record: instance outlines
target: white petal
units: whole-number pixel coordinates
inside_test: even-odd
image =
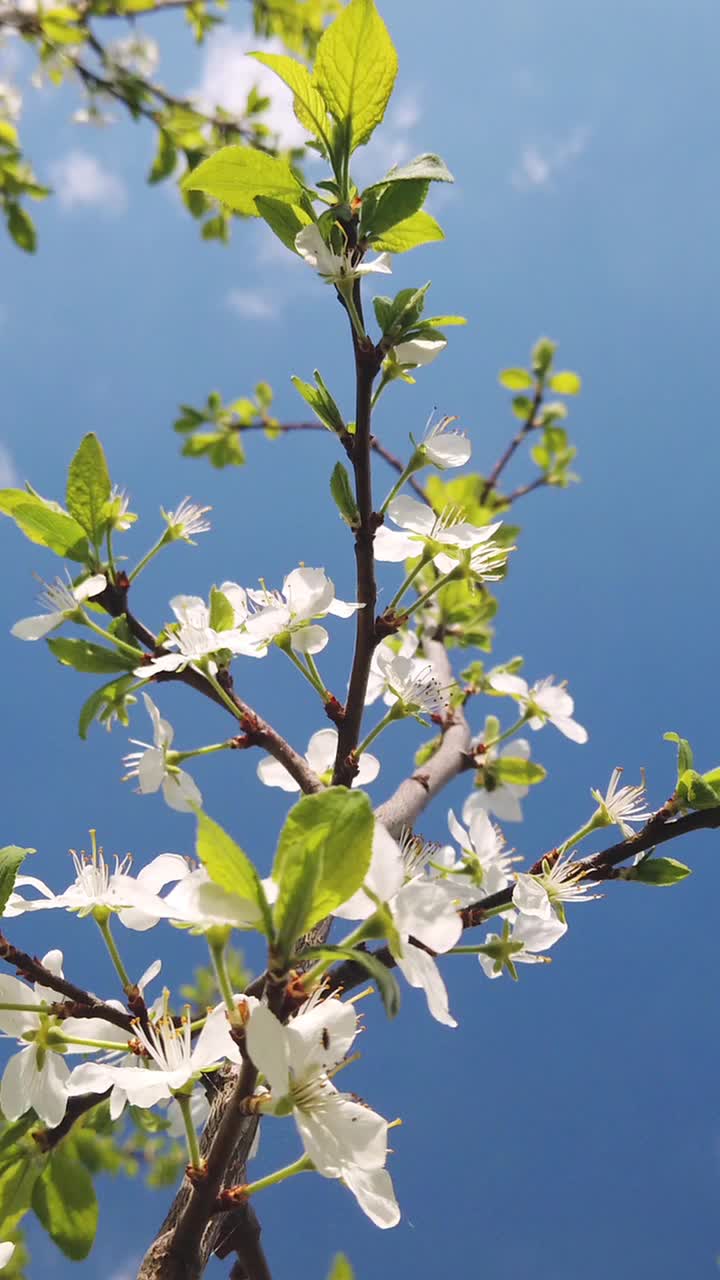
[[[160,787],[164,779],[166,771],[164,753],[160,748],[150,748],[143,753],[138,763],[137,772],[139,787],[142,794],[150,794],[156,792]]]
[[[246,1032],[248,1052],[255,1066],[265,1075],[275,1098],[279,1099],[287,1094],[289,1087],[289,1051],[286,1034],[281,1024],[265,1005],[258,1005],[253,1011],[247,1024]]]
[[[457,1022],[450,1013],[446,987],[435,962],[429,954],[405,941],[403,945],[403,957],[395,956],[397,963],[407,982],[413,987],[424,989],[429,1011],[432,1017],[442,1024],[451,1027],[457,1026]]]
[[[403,859],[397,844],[383,825],[376,821],[374,829],[372,858],[365,882],[375,895],[383,901],[387,901],[395,895],[403,883],[405,873]],[[343,904],[334,910],[333,914],[343,919],[356,920],[365,919],[376,911],[375,903],[361,889]]]
[[[399,892],[394,902],[394,915],[401,934],[411,935],[435,952],[444,953],[456,944],[462,931],[462,921],[453,901],[454,897],[453,886],[445,881],[432,881],[423,877],[406,884]]]
[[[387,513],[394,522],[403,528],[423,536],[428,536],[432,534],[436,518],[432,509],[425,504],[408,496],[400,495],[390,502],[387,509]]]
[[[430,365],[447,346],[447,341],[443,339],[415,339],[410,341],[401,343],[395,346],[393,353],[396,361],[401,364],[409,364],[417,367]]]
[[[264,785],[279,788],[288,793],[300,791],[300,786],[291,776],[282,764],[270,756],[264,756],[258,763],[256,772],[258,777]]]
[[[314,654],[321,652],[326,646],[329,640],[328,632],[322,626],[316,624],[303,626],[298,630],[293,630],[291,634],[291,647],[296,652]]]
[[[562,716],[555,716],[552,721],[556,728],[569,739],[578,744],[584,744],[588,741],[589,737],[587,730],[571,718]]]
[[[208,1016],[193,1049],[191,1060],[193,1071],[201,1070],[226,1059],[239,1063],[241,1059],[239,1048],[230,1035],[230,1028],[225,1008],[222,1004],[212,1011]]]
[[[472,447],[469,439],[460,432],[450,432],[444,435],[436,437],[433,441],[425,444],[426,457],[441,470],[455,468],[465,465],[471,457]]]
[[[0,1269],[3,1269],[11,1259],[15,1251],[16,1245],[12,1242],[2,1242],[0,1245]]]
[[[322,569],[301,567],[288,574],[283,583],[283,594],[287,601],[293,619],[303,621],[325,613],[334,596],[334,585]]]
[[[64,621],[64,614],[60,612],[52,612],[19,620],[11,629],[11,634],[17,638],[34,641],[43,638]]]
[[[369,262],[364,263],[354,269],[354,274],[359,275],[374,273],[388,274],[392,273],[391,256],[385,252]]]
[[[150,984],[159,974],[162,968],[162,961],[156,958],[146,969],[142,975],[138,980],[136,985],[143,996],[146,989]]]
[[[62,1028],[65,1034],[79,1038],[110,1041],[117,1044],[119,1048],[125,1048],[128,1038],[128,1033],[116,1025],[101,1018],[68,1018],[63,1021]],[[96,1050],[88,1046],[70,1045],[66,1051],[71,1054],[96,1052]],[[117,1002],[113,1002],[121,1011],[123,1007]]]
[[[384,526],[380,526],[375,533],[374,546],[374,554],[376,560],[387,563],[399,563],[419,555],[422,551],[423,547],[420,541],[396,530],[390,529]]]
[[[47,1052],[42,1068],[26,1075],[26,1083],[29,1087],[29,1104],[49,1127],[54,1127],[61,1122],[65,1114],[68,1099],[67,1084],[71,1071],[61,1055],[51,1052]]]
[[[352,617],[358,610],[365,607],[361,602],[347,602],[334,598],[327,606],[325,613],[345,619]]]
[[[338,734],[336,728],[325,728],[313,734],[308,744],[305,757],[312,770],[318,774],[322,774],[332,767],[334,762],[336,751]]]
[[[387,1152],[387,1122],[369,1108],[352,1100],[348,1095],[340,1094],[328,1080],[325,1085],[321,1104],[304,1110],[295,1110],[295,1120],[306,1150],[319,1172],[329,1177],[337,1177],[344,1167],[353,1166],[374,1170],[384,1164]]]
[[[310,1065],[327,1070],[335,1066],[345,1058],[357,1033],[357,1015],[352,1004],[342,1002],[336,998],[331,998],[302,1009],[287,1025],[286,1033],[292,1071],[296,1077],[304,1074]]]
[[[394,1227],[400,1221],[400,1210],[395,1197],[392,1181],[386,1169],[362,1170],[355,1168],[349,1168],[343,1171],[343,1179],[348,1188],[355,1196],[361,1208],[374,1224],[382,1229]]]
[[[363,753],[359,758],[359,766],[358,773],[352,783],[353,787],[365,786],[371,783],[378,777],[380,770],[380,761],[373,755],[369,753]]]
[[[36,1072],[35,1061],[36,1052],[33,1045],[28,1047],[11,1056],[5,1068],[0,1087],[0,1108],[5,1118],[11,1122],[16,1120],[26,1112],[32,1104],[29,1099],[29,1086],[30,1074]]]
[[[191,813],[202,805],[202,795],[191,776],[181,769],[178,773],[169,773],[165,778],[162,784],[162,790],[164,798],[169,807],[177,812]]]
[[[528,687],[527,682],[519,677],[503,672],[499,672],[490,676],[489,681],[492,688],[499,692],[516,696],[522,699],[526,699],[528,694]]]
[[[107,584],[105,575],[101,574],[96,574],[86,579],[77,586],[73,588],[73,593],[77,601],[80,602],[93,597],[101,593],[105,588]]]

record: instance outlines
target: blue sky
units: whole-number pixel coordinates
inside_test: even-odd
[[[532,745],[551,774],[507,836],[530,861],[577,827],[615,765],[648,769],[650,801],[659,806],[673,786],[673,757],[661,734],[673,728],[690,737],[702,769],[718,764],[714,697],[718,611],[711,573],[717,533],[715,383],[718,284],[716,140],[718,9],[710,3],[579,6],[560,0],[455,5],[444,23],[437,6],[389,0],[381,7],[399,49],[401,72],[385,138],[361,163],[364,179],[421,150],[441,151],[458,181],[434,203],[448,240],[395,262],[394,287],[432,280],[432,311],[461,311],[471,322],[415,387],[387,397],[376,430],[399,453],[433,408],[460,415],[480,471],[491,466],[513,427],[496,371],[521,362],[540,333],[560,341],[560,365],[581,371],[585,388],[570,417],[583,483],[564,493],[537,493],[516,511],[524,532],[501,596],[496,655],[525,654],[527,675],[566,677],[591,741],[579,748],[548,729]],[[395,1232],[376,1232],[340,1187],[305,1178],[258,1201],[275,1275],[324,1279],[332,1251],[346,1247],[359,1276],[491,1273],[497,1280],[595,1280],[713,1274],[719,1249],[716,962],[717,838],[708,833],[672,850],[697,872],[672,892],[611,885],[604,901],[576,910],[550,967],[489,984],[471,959],[445,962],[457,1032],[436,1026],[412,991],[394,1027],[369,1003],[362,1062],[347,1080],[384,1114],[404,1116],[391,1166],[405,1217]],[[351,390],[347,338],[328,290],[251,225],[237,226],[230,249],[204,244],[170,188],[147,189],[151,132],[123,121],[99,134],[72,126],[73,91],[28,94],[22,129],[38,172],[54,174],[58,195],[37,211],[41,251],[31,260],[1,243],[0,304],[4,394],[0,439],[17,476],[61,497],[67,463],[83,433],[95,429],[142,519],[127,554],[139,554],[158,532],[158,510],[189,494],[213,505],[213,530],[195,549],[173,548],[137,588],[138,612],[157,627],[176,591],[207,593],[211,581],[277,582],[299,561],[326,566],[343,598],[353,596],[351,551],[324,496],[334,457],[324,436],[248,442],[249,467],[220,474],[180,458],[171,426],[179,401],[200,402],[212,388],[235,398],[264,377],[274,385],[281,418],[303,412],[288,375],[320,369],[346,404]],[[6,634],[15,618],[33,612],[34,573],[53,574],[53,562],[3,524],[4,840],[38,847],[32,871],[60,887],[68,875],[67,848],[82,846],[94,824],[107,850],[133,851],[140,864],[162,850],[191,851],[193,823],[120,784],[126,733],[76,738],[75,718],[92,682],[58,667],[47,652]],[[87,1263],[74,1268],[34,1231],[32,1275],[125,1277],[164,1213],[164,1198],[120,1182],[103,1188],[99,1244]],[[208,810],[267,868],[283,811],[278,794],[259,787],[250,753],[196,767]],[[145,27],[162,37],[164,79],[179,89],[241,78],[240,36],[199,55],[171,16]],[[321,723],[312,700],[277,657],[252,667],[252,701],[300,747]],[[227,733],[223,718],[179,687],[157,693],[183,747]],[[57,929],[72,976],[110,989],[112,977],[80,921],[62,921]],[[157,933],[127,951],[139,968],[161,948],[172,980],[202,951]],[[382,799],[406,770],[417,737],[405,727],[388,743],[374,797]],[[293,1156],[295,1137],[269,1122],[257,1168],[267,1171]],[[349,661],[350,630],[338,622],[324,668],[340,690]],[[443,838],[447,803],[463,803],[459,783],[423,822],[425,835]],[[32,922],[19,922],[10,935],[41,951],[47,941]],[[137,710],[132,736],[147,737],[145,713]],[[236,31],[243,31],[244,8],[230,6]],[[519,483],[532,474],[523,459],[513,474]]]

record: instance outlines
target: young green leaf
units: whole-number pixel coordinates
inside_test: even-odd
[[[511,391],[520,391],[531,389],[534,384],[533,376],[529,371],[521,368],[509,368],[500,372],[498,378],[499,384]]]
[[[562,371],[552,375],[549,381],[549,385],[552,391],[558,394],[567,395],[575,395],[580,393],[582,384],[580,376],[574,372],[566,371]]]
[[[641,883],[656,886],[668,886],[678,883],[692,874],[690,868],[673,858],[659,857],[648,857],[635,866],[623,869],[621,878]]]
[[[373,247],[379,251],[384,251],[396,254],[403,253],[425,244],[443,240],[444,233],[438,222],[427,212],[420,210],[391,229],[373,242]]]
[[[363,792],[334,787],[315,795],[305,796],[291,809],[281,832],[273,868],[273,879],[282,885],[285,863],[298,860],[298,849],[304,857],[314,857],[321,867],[311,911],[305,927],[309,928],[350,897],[363,883],[371,860],[374,819],[369,799]]]
[[[326,147],[328,130],[327,107],[325,101],[318,89],[314,77],[303,64],[286,55],[258,52],[253,52],[250,56],[272,69],[294,94],[294,110],[299,123]]]
[[[274,198],[265,196],[257,196],[254,201],[259,214],[274,233],[288,249],[297,254],[295,239],[298,233],[306,226],[310,224],[312,220],[305,210],[298,205]]]
[[[348,472],[341,462],[337,462],[332,472],[330,484],[331,494],[343,519],[351,529],[356,530],[360,524],[360,515],[352,488]]]
[[[687,770],[691,770],[693,766],[693,754],[692,749],[688,741],[674,732],[669,732],[664,734],[664,740],[672,742],[676,744],[678,748],[678,781]]]
[[[0,917],[4,912],[7,902],[12,892],[19,869],[26,856],[36,853],[36,849],[10,845],[0,849]]]
[[[698,810],[717,807],[720,803],[720,788],[716,789],[705,781],[699,773],[692,769],[688,769],[681,776],[678,782],[678,793],[686,804],[693,809]]]
[[[373,953],[362,948],[353,948],[340,945],[329,945],[314,947],[303,951],[303,959],[311,957],[319,959],[338,960],[348,960],[361,966],[376,985],[388,1017],[392,1019],[398,1014],[400,1006],[400,988],[393,972]]]
[[[505,784],[526,786],[535,784],[544,780],[547,775],[546,769],[537,763],[527,760],[503,755],[493,762],[492,766],[498,780]]]
[[[195,853],[206,868],[212,881],[227,892],[255,904],[258,908],[266,931],[269,923],[269,911],[264,891],[255,867],[246,854],[218,824],[203,813],[199,811]]]
[[[0,1173],[0,1224],[4,1233],[9,1233],[29,1209],[34,1185],[43,1167],[43,1163],[36,1154],[25,1151],[8,1161]],[[6,1154],[13,1156],[12,1150]]]
[[[429,184],[426,180],[419,180],[396,183],[388,186],[380,194],[371,217],[367,219],[363,215],[363,233],[374,241],[393,229],[400,223],[404,222],[421,209],[428,192]]]
[[[317,369],[314,373],[316,387],[293,375],[290,379],[300,394],[321,422],[330,430],[336,433],[341,434],[345,432],[346,426],[340,410]]]
[[[209,624],[212,629],[220,632],[234,628],[235,614],[232,606],[226,595],[213,586],[210,593],[210,613]]]
[[[393,166],[385,176],[368,190],[390,183],[420,180],[453,183],[454,179],[444,162],[438,155],[425,152],[403,166]]]
[[[10,516],[30,541],[53,550],[60,556],[84,562],[88,559],[89,549],[83,527],[69,515],[55,509],[57,504],[49,504],[39,497],[22,491],[6,490],[0,492],[0,511]],[[16,498],[17,493],[22,493],[22,501]]]
[[[94,433],[89,433],[83,439],[70,464],[67,483],[66,500],[69,513],[82,527],[94,543],[98,543],[104,531],[103,508],[111,493],[111,483],[106,459],[102,446]]]
[[[129,723],[129,709],[137,700],[130,691],[135,682],[134,676],[125,676],[110,682],[93,692],[83,705],[79,716],[78,729],[79,736],[84,740],[91,725],[96,718],[109,729],[115,717],[126,727]]]
[[[338,1254],[333,1260],[331,1270],[327,1280],[354,1280],[354,1272],[346,1256],[342,1254]]]
[[[260,216],[255,201],[258,196],[286,200],[297,205],[303,191],[286,158],[266,154],[248,146],[237,145],[223,148],[211,156],[186,175],[181,184],[183,191],[199,190],[220,201],[234,211],[249,216]]]
[[[65,1256],[74,1261],[82,1261],[89,1253],[95,1238],[98,1220],[98,1205],[91,1175],[72,1152],[71,1146],[65,1143],[55,1147],[41,1175],[34,1184],[31,1206],[42,1225]]]
[[[322,858],[317,856],[317,849],[297,843],[287,854],[283,862],[282,873],[278,880],[278,894],[273,910],[273,924],[275,932],[275,961],[283,968],[287,967],[296,942],[311,926],[314,902],[322,872]]]
[[[325,31],[318,45],[314,71],[315,82],[336,122],[350,121],[352,128],[351,151],[367,141],[376,127],[382,120],[393,89],[398,67],[397,55],[389,34],[372,0],[353,0]]]
[[[98,674],[110,674],[132,670],[139,664],[142,658],[142,653],[139,649],[135,663],[127,654],[81,639],[59,636],[46,639],[48,647],[59,662],[79,672]]]

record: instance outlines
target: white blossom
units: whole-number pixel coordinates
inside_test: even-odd
[[[441,686],[434,674],[431,664],[419,660],[395,655],[387,664],[384,671],[388,694],[392,695],[393,701],[402,703],[407,713],[413,715],[425,714],[433,715],[446,713],[449,703],[449,690]]]
[[[498,672],[490,676],[489,683],[496,691],[510,695],[517,700],[523,712],[527,715],[530,728],[537,730],[549,722],[572,741],[582,745],[588,741],[587,730],[571,718],[575,703],[563,684],[557,686],[553,684],[553,677],[546,677],[530,687],[523,678],[504,672]]]
[[[338,734],[336,728],[325,728],[312,735],[305,754],[305,759],[312,770],[324,781],[330,781],[336,753]],[[262,757],[257,766],[257,776],[265,785],[279,788],[287,792],[299,792],[300,786],[280,762],[268,755]],[[380,770],[380,761],[370,753],[363,752],[358,759],[359,770],[351,785],[357,787],[368,785],[376,779]]]
[[[591,793],[596,800],[607,824],[616,824],[626,840],[634,834],[631,823],[645,823],[652,817],[652,811],[645,806],[645,784],[644,777],[640,784],[618,787],[623,772],[622,768],[618,767],[613,770],[605,796],[593,788]]]
[[[452,809],[448,812],[448,827],[453,838],[459,846],[466,864],[472,874],[473,893],[471,901],[478,901],[478,893],[481,888],[481,896],[489,896],[504,890],[512,880],[512,864],[518,859],[505,849],[505,842],[502,833],[493,825],[485,811],[481,809],[471,815],[468,832],[460,825]]]
[[[65,621],[77,614],[79,605],[87,599],[97,596],[106,588],[106,578],[102,573],[91,576],[75,586],[58,578],[51,584],[45,584],[45,591],[41,593],[39,599],[45,610],[43,614],[19,620],[11,629],[12,635],[25,640],[37,640],[43,638],[58,627]]]
[[[371,273],[389,274],[392,270],[390,257],[386,252],[369,262],[352,263],[350,253],[340,254],[334,253],[325,242],[317,225],[312,224],[303,228],[295,237],[295,247],[300,256],[328,283],[340,286],[363,275]]]
[[[369,1217],[381,1228],[395,1225],[400,1217],[389,1175],[381,1178],[387,1155],[387,1121],[350,1095],[338,1092],[329,1075],[343,1061],[357,1033],[357,1016],[353,1005],[332,998],[321,1002],[310,1000],[285,1027],[264,1004],[255,1006],[246,1027],[248,1052],[256,1067],[265,1075],[271,1090],[272,1107],[289,1103],[306,1153],[322,1177],[343,1179]]]
[[[396,345],[393,349],[393,355],[396,362],[401,365],[413,368],[426,366],[433,362],[447,346],[447,341],[443,339],[414,339]]]
[[[179,812],[189,812],[202,805],[202,795],[191,776],[172,762],[170,750],[174,735],[173,727],[160,716],[160,712],[148,695],[143,693],[144,702],[153,725],[153,744],[148,744],[140,740],[130,739],[135,745],[145,748],[142,752],[133,752],[126,755],[123,762],[128,771],[123,780],[137,777],[139,791],[143,794],[153,793],[161,789],[168,806]]]
[[[201,597],[179,595],[170,600],[170,606],[179,625],[165,641],[164,648],[171,650],[152,658],[136,668],[134,674],[139,678],[149,678],[161,672],[173,672],[205,660],[222,650],[247,656],[258,656],[257,648],[245,633],[246,606],[242,613],[240,593],[245,594],[235,583],[224,583],[223,591],[227,588],[235,619],[232,627],[221,631],[215,630],[210,624],[210,608]],[[210,661],[210,670],[214,674],[218,667]]]
[[[0,1270],[4,1269],[14,1254],[16,1246],[13,1242],[6,1241],[0,1243]]]
[[[462,519],[462,512],[451,506],[438,516],[428,505],[401,494],[388,504],[387,515],[400,528],[396,530],[383,525],[375,532],[375,559],[385,562],[400,562],[420,555],[427,551],[440,571],[446,574],[458,563],[459,553],[476,551],[480,547],[487,547],[486,578],[493,580],[500,576],[495,570],[503,567],[507,556],[507,550],[490,541],[502,522],[477,527]],[[442,548],[450,548],[454,554],[450,554]]]
[[[588,891],[596,887],[596,882],[586,879],[584,869],[568,855],[562,855],[553,860],[544,858],[540,875],[518,874],[513,892],[513,903],[522,914],[547,919],[551,908],[561,920],[564,920],[564,902],[585,902],[597,899],[600,895],[592,894]]]
[[[100,1092],[118,1085],[125,1094],[130,1104],[142,1108],[149,1108],[183,1090],[206,1070],[227,1060],[240,1063],[240,1052],[232,1038],[225,1008],[221,1005],[211,1011],[193,1046],[189,1017],[184,1018],[179,1028],[169,1016],[160,1017],[146,1029],[137,1021],[134,1027],[135,1037],[147,1056],[147,1067],[143,1069],[107,1062],[84,1063],[73,1071],[68,1083],[69,1095]]]
[[[160,53],[157,41],[150,37],[137,33],[113,41],[107,46],[106,55],[108,61],[121,71],[129,75],[147,79],[154,73],[159,62]]]
[[[168,531],[174,540],[184,540],[192,543],[193,536],[208,532],[211,528],[211,524],[203,518],[213,508],[193,503],[189,497],[185,497],[174,511],[168,513],[161,509],[162,514],[168,526]]]
[[[16,87],[8,81],[4,80],[0,80],[0,118],[12,122],[18,120],[20,116],[22,107],[22,95]]]
[[[493,779],[492,788],[476,787],[463,804],[462,816],[464,823],[469,824],[477,811],[484,810],[493,814],[502,821],[523,821],[521,802],[529,792],[529,787]],[[506,756],[526,760],[530,757],[531,748],[528,740],[519,738],[499,750],[492,747],[486,750],[482,758],[482,766],[492,774],[493,762]],[[477,740],[473,740],[472,746],[477,746]]]
[[[0,1033],[15,1038],[22,1047],[7,1061],[0,1086],[0,1107],[7,1121],[15,1121],[32,1108],[49,1127],[57,1126],[64,1117],[67,1104],[70,1071],[62,1056],[66,1053],[94,1052],[91,1047],[76,1045],[63,1045],[60,1039],[52,1040],[53,1031],[85,1039],[99,1039],[113,1041],[120,1047],[127,1042],[127,1033],[103,1019],[67,1018],[61,1021],[44,1010],[42,1002],[52,1003],[62,999],[53,989],[36,982],[32,987],[10,975],[0,975],[0,1003],[37,1004],[37,1011],[0,1009]],[[43,956],[42,963],[54,976],[62,977],[62,952],[54,950]]]
[[[464,432],[452,429],[452,424],[457,421],[456,417],[442,417],[434,422],[434,414],[428,422],[422,442],[421,449],[429,461],[441,470],[452,469],[465,465],[471,456],[472,448],[470,441]]]
[[[349,619],[363,604],[345,602],[336,598],[334,584],[321,568],[299,567],[285,577],[281,592],[251,589],[247,592],[257,611],[247,622],[247,633],[258,654],[266,653],[270,643],[287,634],[294,652],[314,654],[323,650],[329,641],[327,630],[313,621],[328,614]]]
[[[506,968],[512,977],[517,977],[513,967],[518,963],[545,963],[548,958],[537,953],[547,950],[567,932],[567,925],[551,911],[546,916],[531,916],[524,913],[510,913],[506,918],[503,935],[491,934],[486,937],[485,943],[495,954],[479,954],[478,959],[486,975],[492,979],[499,977]]]
[[[392,705],[398,699],[389,689],[387,681],[388,672],[395,657],[412,658],[416,653],[418,646],[418,637],[414,631],[408,631],[403,634],[399,648],[396,641],[386,639],[376,646],[372,656],[364,705],[372,705],[381,695],[386,705]]]
[[[262,917],[257,903],[226,890],[212,881],[204,867],[199,867],[192,870],[178,882],[163,900],[163,911],[166,918],[192,926],[198,931],[205,931],[217,925],[225,925],[241,929],[254,928]],[[262,882],[266,897],[270,903],[276,898],[277,888],[271,878]]]

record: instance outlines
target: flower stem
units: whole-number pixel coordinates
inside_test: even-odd
[[[97,914],[95,918],[112,961],[123,987],[127,991],[133,985],[121,958],[110,928],[109,917],[103,918]]]
[[[292,1164],[280,1169],[276,1172],[243,1187],[244,1194],[248,1196],[281,1182],[300,1173],[313,1171],[314,1166],[309,1157],[304,1156]]]
[[[430,557],[426,555],[423,555],[416,566],[410,572],[388,605],[386,612],[394,611],[402,597],[409,588],[413,581],[429,561]]]
[[[578,844],[594,831],[611,824],[606,821],[603,816],[602,809],[598,808],[586,824],[564,841],[558,848],[558,853],[563,855],[570,846]]]
[[[386,727],[391,723],[401,717],[398,713],[397,708],[399,704],[395,703],[372,730],[368,734],[361,744],[357,748],[355,753],[358,757],[369,748],[369,747]]]
[[[527,722],[529,718],[526,712],[515,723],[502,733],[495,738],[483,744],[486,750],[495,749],[498,745],[512,736],[522,728]]]
[[[323,681],[314,658],[310,653],[306,653],[305,658],[307,666],[310,671],[316,679],[318,690],[322,692],[323,700],[325,700],[328,691],[324,681]]]
[[[115,579],[116,575],[112,543],[112,526],[109,526],[106,534],[106,540],[108,564],[113,580]]]
[[[118,1042],[90,1039],[68,1035],[58,1032],[57,1037],[60,1042],[64,1044],[83,1046],[99,1049],[115,1051],[116,1052],[122,1049],[122,1043]]]
[[[421,608],[434,595],[450,582],[455,580],[461,576],[462,570],[459,564],[447,573],[443,575],[429,588],[423,593],[419,597],[409,609],[403,611],[407,618],[411,616]]]
[[[172,758],[172,762],[179,764],[190,758],[204,756],[230,748],[231,744],[230,740],[218,743],[212,744],[200,748],[183,751],[172,751],[168,753]]]
[[[235,1003],[225,961],[226,940],[208,938],[208,943],[214,970],[219,990],[228,1012],[232,1016],[236,1015]]]
[[[83,623],[96,634],[108,641],[122,652],[131,657],[137,664],[142,660],[143,655],[142,651],[126,643],[94,622],[84,611],[80,610]]]
[[[185,1128],[189,1159],[189,1163],[192,1168],[198,1169],[202,1167],[202,1163],[197,1136],[192,1118],[190,1095],[179,1093],[174,1095],[180,1107]]]
[[[0,1002],[0,1010],[28,1012],[39,1014],[43,1013],[47,1011],[47,1002],[37,1003]]]
[[[319,677],[315,675],[309,666],[305,666],[288,645],[288,647],[280,646],[282,650],[298,670],[325,702],[326,698],[326,692]]]
[[[391,489],[385,499],[380,508],[380,514],[384,514],[388,506],[408,479],[420,468],[418,465],[418,452],[417,449],[403,470],[397,482]]]
[[[133,582],[137,577],[147,566],[154,557],[170,540],[168,537],[168,530],[165,530],[159,539],[139,562],[133,571],[128,575],[130,582]]]
[[[205,669],[203,673],[206,679],[222,701],[237,719],[242,720],[242,713],[222,686],[215,676]]]

